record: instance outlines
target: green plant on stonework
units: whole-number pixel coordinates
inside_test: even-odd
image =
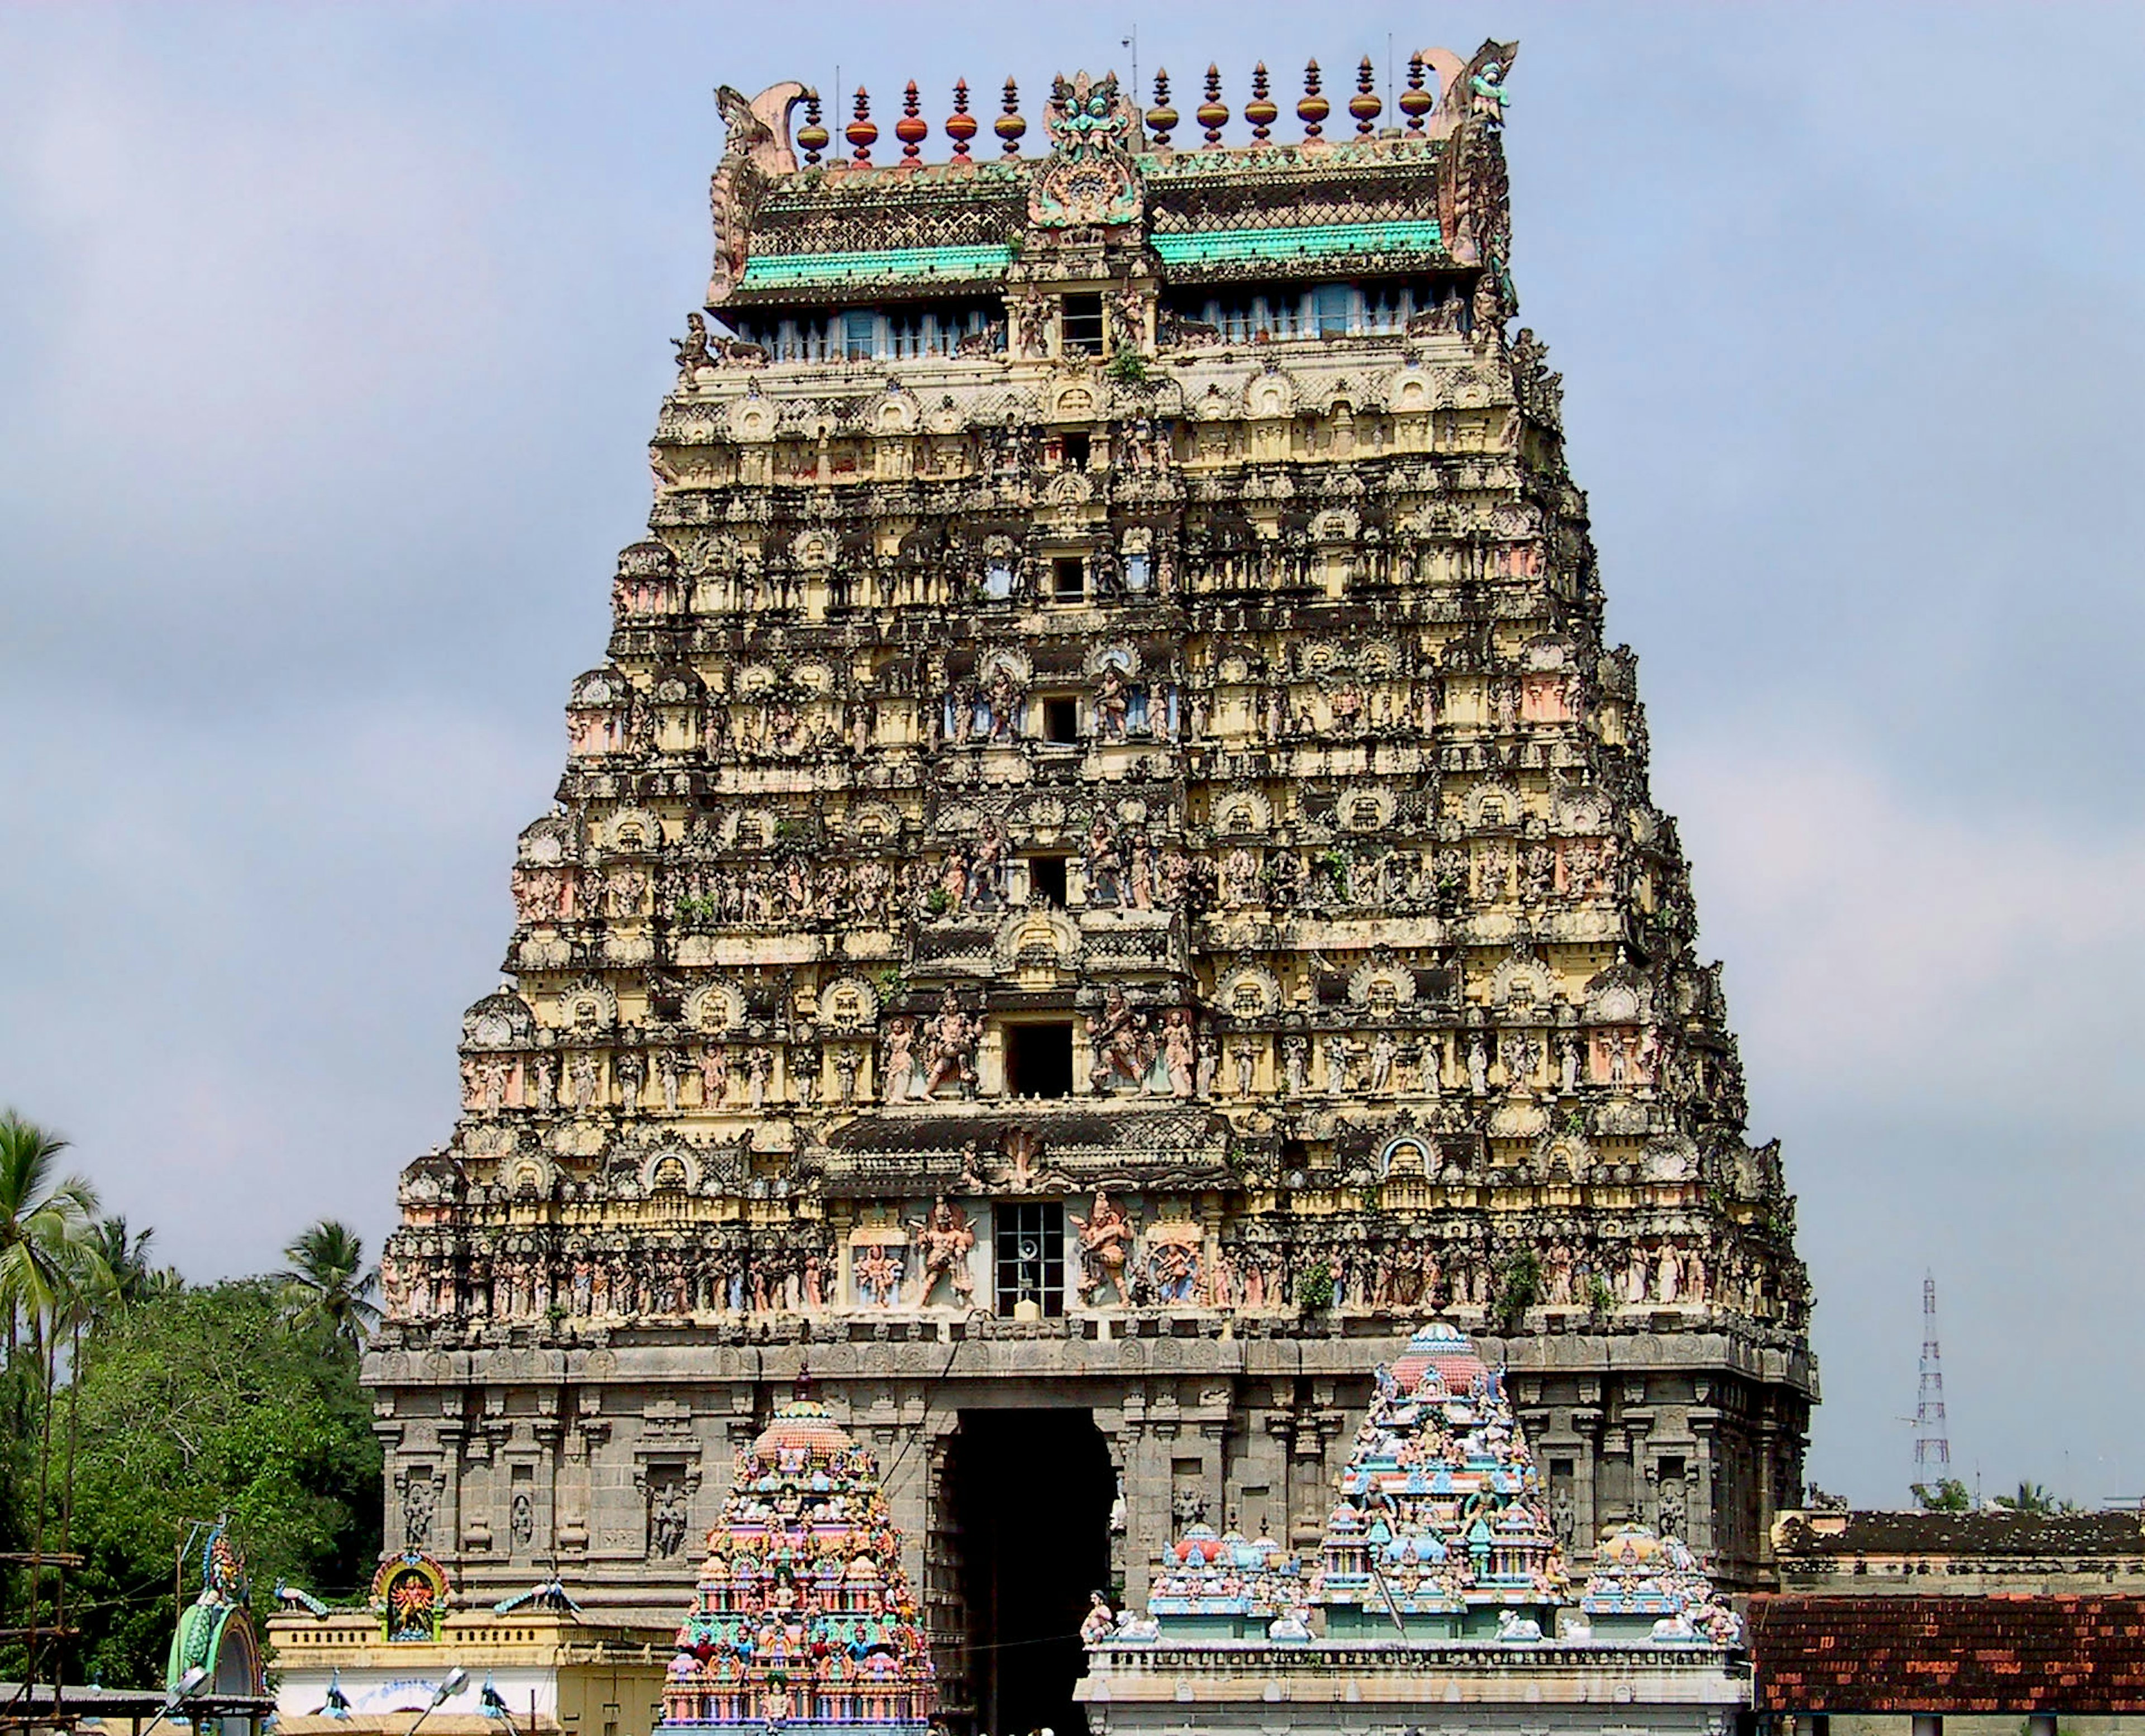
[[[1590,1313],[1598,1318],[1605,1318],[1613,1313],[1616,1306],[1616,1301],[1612,1287],[1604,1276],[1595,1273],[1590,1280],[1587,1286],[1586,1299]]]
[[[1350,895],[1351,864],[1348,853],[1338,848],[1329,848],[1319,853],[1316,858],[1316,867],[1327,876],[1332,895],[1337,899],[1346,900]]]
[[[1330,1267],[1322,1261],[1313,1261],[1306,1263],[1297,1274],[1295,1287],[1295,1298],[1300,1310],[1306,1313],[1321,1312],[1332,1306],[1335,1292],[1334,1279]]]
[[[1146,385],[1152,376],[1146,358],[1137,350],[1127,349],[1117,351],[1103,369],[1107,376],[1117,383],[1135,386]]]
[[[904,986],[903,973],[898,966],[888,965],[882,967],[874,973],[873,979],[883,1002],[895,998],[903,992]]]
[[[1909,1485],[1916,1504],[1921,1510],[1936,1512],[1964,1512],[1972,1510],[1973,1502],[1967,1486],[1958,1479],[1947,1478],[1933,1484],[1919,1483]]]
[[[1540,1298],[1541,1278],[1540,1261],[1532,1249],[1525,1249],[1505,1263],[1499,1274],[1496,1291],[1491,1311],[1491,1321],[1501,1333],[1514,1332],[1523,1324],[1527,1311]]]
[[[714,898],[688,896],[677,898],[674,906],[674,918],[681,927],[714,923],[717,920],[718,908]]]
[[[943,888],[933,887],[928,892],[925,899],[925,907],[929,915],[935,917],[945,914],[952,907],[951,895]]]
[[[804,841],[809,835],[810,828],[806,822],[794,818],[786,818],[778,821],[774,828],[774,838],[777,844]]]

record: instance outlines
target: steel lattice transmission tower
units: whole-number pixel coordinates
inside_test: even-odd
[[[1917,1484],[1939,1482],[1949,1475],[1950,1459],[1937,1318],[1936,1288],[1933,1275],[1925,1274],[1923,1292],[1924,1334],[1920,1356],[1914,1455]]]

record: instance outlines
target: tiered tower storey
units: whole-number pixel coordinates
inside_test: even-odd
[[[1461,1323],[1508,1375],[1563,1548],[1582,1573],[1600,1525],[1643,1521],[1686,1537],[1729,1587],[1759,1583],[1774,1509],[1794,1505],[1815,1376],[1778,1147],[1745,1141],[1743,1078],[1715,967],[1702,964],[1675,825],[1651,802],[1632,654],[1608,645],[1584,499],[1565,469],[1556,376],[1515,315],[1502,122],[1511,45],[1413,56],[1391,117],[1367,66],[1346,103],[1308,83],[1291,142],[1262,67],[1236,144],[1217,76],[1187,125],[1161,89],[1143,114],[1112,78],[1056,80],[1034,155],[1010,83],[986,149],[963,87],[937,163],[913,85],[882,162],[862,92],[840,155],[802,87],[719,95],[729,139],[713,182],[716,273],[656,426],[649,535],[620,556],[607,660],[573,683],[558,800],[519,840],[508,982],[464,1019],[464,1111],[450,1143],[406,1170],[371,1381],[388,1450],[388,1540],[435,1551],[473,1590],[513,1589],[555,1564],[592,1611],[659,1620],[688,1588],[734,1462],[808,1367],[824,1402],[879,1455],[957,1722],[969,1691],[954,1639],[986,1648],[1006,1618],[995,1478],[1044,1479],[1061,1548],[1018,1581],[1071,1601],[1111,1579],[1137,1601],[1175,1531],[1193,1519],[1313,1544],[1379,1361],[1433,1311]]]

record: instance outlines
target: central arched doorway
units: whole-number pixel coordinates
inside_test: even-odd
[[[968,1637],[963,1670],[973,1709],[973,1731],[989,1736],[1022,1736],[1048,1727],[1062,1736],[1087,1736],[1085,1718],[1071,1697],[1084,1663],[1077,1629],[1093,1591],[1107,1589],[1114,1479],[1104,1439],[1087,1410],[1058,1409],[963,1410],[948,1461],[948,1485]]]

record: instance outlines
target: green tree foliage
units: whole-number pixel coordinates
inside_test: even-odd
[[[1935,1512],[1967,1512],[1972,1510],[1973,1504],[1972,1496],[1966,1485],[1958,1479],[1947,1478],[1933,1484],[1918,1483],[1910,1485],[1916,1504],[1922,1510]]]
[[[2021,1480],[2014,1495],[1992,1497],[1992,1505],[2005,1510],[2024,1515],[2049,1515],[2078,1510],[2073,1504],[2059,1500],[2043,1486],[2035,1482]]]
[[[378,1270],[364,1266],[362,1241],[346,1225],[334,1220],[321,1220],[301,1233],[284,1250],[291,1268],[276,1274],[286,1315],[295,1325],[321,1325],[342,1342],[360,1348],[381,1312],[371,1299],[379,1288]]]
[[[288,1324],[286,1286],[280,1276],[152,1291],[104,1319],[85,1347],[78,1384],[72,1545],[87,1560],[70,1590],[71,1613],[83,1631],[72,1669],[116,1685],[158,1683],[173,1624],[174,1550],[192,1534],[195,1544],[183,1566],[183,1595],[198,1592],[198,1523],[226,1514],[250,1564],[261,1614],[272,1608],[272,1585],[282,1577],[324,1594],[346,1594],[379,1552],[381,1460],[350,1342],[323,1311],[316,1326]]]
[[[1540,1262],[1532,1250],[1522,1250],[1505,1263],[1498,1275],[1496,1291],[1491,1311],[1492,1323],[1500,1333],[1513,1333],[1522,1327],[1527,1311],[1539,1301],[1542,1289]]]
[[[26,1328],[35,1343],[44,1342],[42,1330],[69,1292],[93,1241],[91,1223],[97,1208],[97,1192],[81,1175],[57,1176],[57,1161],[69,1142],[10,1110],[0,1112],[0,1310],[6,1311],[7,1347],[11,1358]]]

